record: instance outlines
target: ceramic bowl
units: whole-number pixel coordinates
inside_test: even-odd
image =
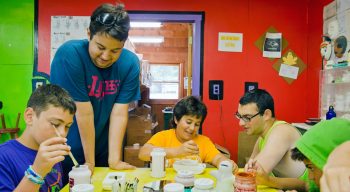
[[[174,170],[178,172],[182,170],[188,171],[192,171],[195,174],[199,174],[203,173],[203,172],[206,167],[207,166],[203,163],[199,163],[195,160],[186,159],[182,160],[178,160],[174,162],[173,166]]]

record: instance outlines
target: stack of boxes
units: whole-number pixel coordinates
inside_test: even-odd
[[[155,129],[157,123],[152,121],[153,118],[151,112],[151,108],[143,106],[137,108],[129,113],[129,118],[126,130],[126,145],[124,148],[124,161],[132,165],[139,167],[143,167],[147,166],[146,162],[142,161],[138,158],[139,149],[154,135]]]

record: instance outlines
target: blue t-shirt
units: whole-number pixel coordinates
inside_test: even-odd
[[[125,104],[140,99],[139,64],[139,60],[137,56],[127,49],[123,49],[118,60],[111,66],[103,69],[96,66],[91,60],[88,50],[89,42],[86,40],[72,40],[63,44],[57,51],[51,65],[50,79],[51,83],[59,85],[65,89],[71,94],[75,101],[84,102],[91,102],[94,114],[95,136],[95,155],[108,152],[108,141],[109,119],[113,106],[116,102]],[[68,132],[68,143],[72,148],[73,153],[81,163],[84,162],[84,155],[76,119]]]
[[[24,172],[28,169],[29,165],[32,165],[34,161],[37,154],[37,151],[31,149],[18,142],[17,140],[10,140],[0,145],[0,191],[2,192],[13,191],[24,177]],[[50,191],[51,192],[58,192],[62,187],[62,168],[60,162],[52,168],[51,172],[46,175],[44,179],[44,183],[41,187],[39,191],[44,192]]]

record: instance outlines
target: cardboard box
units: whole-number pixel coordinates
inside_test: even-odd
[[[336,5],[337,9],[336,7],[336,12],[339,13],[346,11],[350,9],[350,1],[348,0],[336,0]]]
[[[339,30],[338,36],[340,36],[342,35],[346,37],[348,42],[349,42],[349,41],[350,35],[350,10],[345,10],[347,11],[339,12],[337,14],[337,18]],[[349,43],[348,43],[348,47],[349,45]],[[348,48],[347,49],[348,51]]]
[[[325,6],[324,5],[323,14],[323,19],[325,20],[330,18],[336,15],[337,11],[337,2],[334,0],[334,1]]]
[[[143,145],[153,136],[155,130],[152,123],[152,119],[149,118],[149,116],[141,116],[130,114],[126,130],[126,144],[127,146],[131,146],[136,143],[140,143],[138,144]]]
[[[332,16],[334,17],[329,18],[325,20],[324,19],[323,26],[323,34],[325,35],[329,35],[332,40],[333,40],[336,38],[334,37],[333,36],[329,34],[329,29],[333,29],[330,31],[339,31],[339,26],[337,18],[337,16]],[[333,30],[334,27],[338,27],[338,30]]]
[[[126,162],[137,167],[147,167],[147,162],[145,162],[141,160],[138,158],[138,154],[140,149],[140,147],[129,146],[125,146],[124,149],[124,162]]]
[[[141,107],[137,107],[129,113],[132,115],[143,116],[145,116],[152,115],[152,108],[149,106],[145,104],[144,103]]]

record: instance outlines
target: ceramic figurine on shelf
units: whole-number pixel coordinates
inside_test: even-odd
[[[320,52],[324,62],[325,62],[325,69],[332,68],[332,61],[330,61],[330,60],[332,53],[332,47],[331,40],[329,36],[324,35],[323,37],[323,41],[320,46]]]
[[[343,57],[347,47],[347,38],[344,36],[341,36],[337,37],[334,43],[334,53],[337,58],[341,58]]]

